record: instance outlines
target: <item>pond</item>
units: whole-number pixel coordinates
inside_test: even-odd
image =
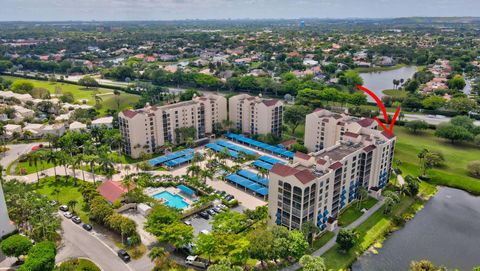
[[[458,268],[462,270],[471,270],[475,266],[480,266],[480,197],[473,196],[461,190],[443,187],[439,187],[438,193],[427,202],[422,210],[418,212],[414,219],[408,222],[405,227],[395,232],[384,242],[383,247],[379,249],[377,255],[367,252],[362,255],[352,266],[353,271],[373,271],[378,270],[403,271],[408,270],[410,262],[414,260],[428,259],[438,265],[442,265],[448,268]]]
[[[402,79],[406,80],[412,77],[417,70],[417,66],[404,66],[397,69],[384,71],[374,72],[360,73],[360,75],[363,79],[364,83],[363,86],[373,91],[380,99],[383,95],[382,90],[389,89],[393,89],[393,80],[396,79],[398,80]]]

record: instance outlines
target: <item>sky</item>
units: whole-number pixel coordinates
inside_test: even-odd
[[[100,21],[139,20],[170,20],[193,19],[227,19],[298,18],[385,18],[423,16],[433,17],[438,16],[480,16],[480,0],[0,0],[0,21],[58,21],[81,20],[85,21],[96,20]]]

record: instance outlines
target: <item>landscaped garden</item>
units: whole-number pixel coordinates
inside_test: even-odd
[[[120,105],[118,109],[122,110],[126,108],[131,107],[139,101],[140,96],[121,91],[119,96],[114,95],[114,90],[103,88],[87,88],[83,86],[61,82],[53,82],[41,80],[20,78],[21,77],[7,76],[1,76],[4,78],[12,81],[21,80],[25,80],[31,82],[35,88],[43,88],[48,90],[51,94],[55,94],[60,89],[62,93],[71,92],[76,102],[81,103],[82,100],[86,100],[86,104],[93,106],[95,105],[95,100],[94,95],[98,95],[101,99],[101,107],[99,111],[101,115],[105,114],[107,109],[117,109],[117,101]]]
[[[83,181],[77,179],[76,182],[73,177],[68,178],[68,180],[63,176],[58,176],[56,180],[55,177],[48,177],[40,179],[40,183],[35,185],[35,189],[37,192],[46,196],[51,200],[55,200],[59,202],[60,205],[67,205],[71,209],[73,204],[75,213],[81,218],[83,222],[88,222],[89,220],[88,214],[85,211],[85,205],[83,197],[80,191],[80,188],[83,182]]]
[[[364,209],[368,210],[369,209],[375,205],[378,201],[377,199],[370,197],[366,199],[360,202],[361,203],[355,202],[353,203],[342,211],[339,217],[339,226],[347,226],[353,222],[357,219],[363,214],[362,211]]]

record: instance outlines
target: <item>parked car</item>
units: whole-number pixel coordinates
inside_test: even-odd
[[[81,223],[81,219],[77,216],[73,216],[72,219],[73,222],[77,224],[80,224]]]
[[[69,212],[65,212],[64,215],[65,218],[70,219],[74,216]]]
[[[190,226],[192,226],[192,224],[190,220],[186,220],[182,222],[185,223],[183,224]]]
[[[233,200],[234,200],[234,196],[232,195],[227,195],[224,199],[229,202]]]
[[[88,224],[83,224],[82,227],[87,231],[91,231],[93,229],[92,225]]]
[[[207,211],[203,211],[199,213],[199,216],[205,219],[209,219],[210,216],[209,213],[205,212]]]
[[[213,209],[210,209],[207,211],[209,215],[214,216],[218,215],[217,214]]]
[[[54,206],[58,204],[59,203],[55,200],[52,200],[47,202],[52,206]]]
[[[224,212],[224,210],[218,206],[217,206],[213,208],[214,211],[218,213],[220,213]]]
[[[193,256],[191,255],[187,257],[185,261],[186,264],[191,265],[202,268],[207,268],[209,263],[207,259],[200,258],[199,256]]]
[[[59,207],[59,211],[60,210],[64,212],[68,211],[68,206],[64,205],[62,205]]]
[[[222,204],[220,204],[217,206],[224,210],[228,210],[229,209],[226,205]]]
[[[126,251],[122,249],[117,252],[117,255],[125,262],[127,262],[131,260],[130,256],[127,251]]]

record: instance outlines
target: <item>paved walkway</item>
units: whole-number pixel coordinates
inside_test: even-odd
[[[344,228],[347,229],[353,229],[357,227],[367,220],[370,216],[383,206],[384,202],[383,199],[378,202],[360,217],[356,220]],[[313,256],[321,256],[333,247],[336,243],[336,238],[341,227],[337,227],[334,232],[335,234],[333,238],[329,240],[326,244],[317,250],[312,253]],[[300,269],[301,267],[298,263],[298,262],[292,265],[281,269],[281,271],[294,271]]]
[[[400,186],[403,186],[405,183],[404,179],[402,175],[397,175],[397,181]]]

